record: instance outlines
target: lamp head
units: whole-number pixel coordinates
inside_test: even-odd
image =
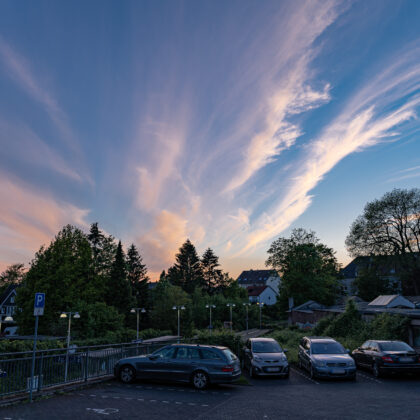
[[[73,318],[78,319],[80,318],[80,314],[77,312],[76,312],[73,317]]]
[[[183,310],[185,310],[185,306],[182,305],[180,309]]]
[[[67,318],[67,314],[63,312],[62,314],[61,312],[60,318]]]
[[[136,309],[132,308],[130,311],[130,313],[135,313],[136,311]]]
[[[175,310],[178,308],[175,306],[174,305],[172,309]]]
[[[142,308],[141,313],[146,313],[146,309],[144,308]]]
[[[13,318],[11,316],[7,316],[4,320],[4,322],[13,322]]]

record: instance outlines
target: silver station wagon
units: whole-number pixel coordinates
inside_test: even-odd
[[[173,344],[164,347],[149,355],[140,356],[125,358],[118,361],[114,368],[114,375],[124,383],[130,383],[137,379],[152,379],[183,382],[188,382],[198,389],[204,389],[210,384],[230,383],[239,379],[241,375],[240,363],[236,355],[227,348],[218,346],[183,344]]]

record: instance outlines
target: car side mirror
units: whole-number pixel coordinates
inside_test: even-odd
[[[289,350],[287,349],[283,349],[284,354],[285,353],[288,353]]]
[[[350,349],[346,349],[346,351],[349,355],[350,353]]]
[[[150,355],[149,358],[151,360],[157,360],[159,356],[157,355]]]

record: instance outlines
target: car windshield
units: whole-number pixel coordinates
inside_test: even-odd
[[[282,352],[282,349],[280,345],[275,341],[254,341],[252,344],[252,351],[255,353],[278,353]]]
[[[384,343],[379,343],[380,349],[383,351],[407,351],[414,352],[414,351],[410,346],[403,342],[382,342]]]
[[[314,354],[345,354],[346,352],[344,348],[338,343],[334,342],[322,342],[317,343],[313,343],[311,347],[311,353]]]

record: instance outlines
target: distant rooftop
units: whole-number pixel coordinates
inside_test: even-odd
[[[248,285],[257,284],[262,284],[262,285],[266,283],[269,277],[279,277],[278,273],[274,270],[246,270],[248,271],[243,271],[240,275],[237,280],[241,284],[250,284]]]

